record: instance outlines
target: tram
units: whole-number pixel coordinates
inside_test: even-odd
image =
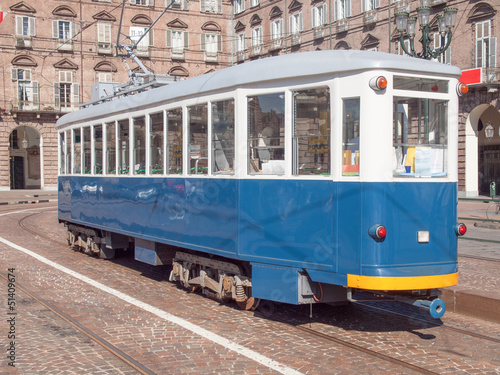
[[[432,316],[440,318],[446,309],[438,289],[457,284],[457,236],[465,234],[466,227],[457,221],[458,97],[467,90],[459,81],[460,69],[448,65],[384,53],[349,50],[305,52],[261,59],[128,96],[106,99],[60,118],[56,125],[59,139],[58,218],[67,227],[68,243],[105,258],[113,258],[118,249],[132,249],[137,260],[153,265],[172,265],[170,280],[222,300],[236,300],[239,306],[249,310],[260,300],[299,304],[345,302],[358,290],[393,296],[428,308]]]

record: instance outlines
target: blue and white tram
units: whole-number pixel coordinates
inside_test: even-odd
[[[444,305],[431,290],[457,284],[457,238],[466,228],[457,222],[458,96],[463,88],[459,83],[460,70],[456,67],[389,54],[359,51],[316,51],[262,59],[88,107],[62,117],[56,125],[59,136],[59,220],[67,226],[69,244],[79,243],[88,251],[110,259],[116,250],[133,244],[136,259],[154,265],[173,264],[170,280],[178,280],[187,287],[200,287],[207,294],[223,299],[233,298],[246,309],[260,299],[296,304],[347,301],[352,290],[368,290],[383,293],[420,293],[436,318],[444,314]]]

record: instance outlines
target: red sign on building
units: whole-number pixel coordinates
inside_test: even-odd
[[[461,82],[467,85],[471,85],[478,84],[482,83],[482,68],[478,68],[474,69],[464,70],[462,72],[462,76],[460,77],[459,82]]]

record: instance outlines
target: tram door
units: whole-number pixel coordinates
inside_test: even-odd
[[[10,179],[10,189],[25,189],[24,180],[24,157],[20,156],[10,156],[10,172],[11,170]]]

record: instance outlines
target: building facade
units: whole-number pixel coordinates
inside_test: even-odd
[[[164,0],[126,0],[121,29],[119,25],[122,2],[117,0],[79,1],[49,0],[41,4],[26,0],[19,2],[8,0],[1,10],[9,13],[0,26],[3,78],[0,121],[0,189],[39,187],[48,189],[56,186],[57,147],[53,125],[59,116],[76,108],[77,104],[90,100],[92,82],[126,82],[129,73],[121,59],[115,56],[115,43],[126,35],[135,41],[165,8]],[[275,55],[325,49],[358,49],[404,54],[401,42],[409,49],[410,41],[406,35],[401,39],[395,23],[396,13],[407,12],[414,17],[421,1],[401,0],[270,0],[177,0],[153,27],[153,31],[137,45],[136,53],[147,68],[157,74],[169,74],[180,79],[191,77],[228,66]],[[500,74],[497,37],[500,31],[499,0],[482,1],[430,0],[430,23],[433,48],[441,47],[442,39],[438,31],[438,16],[447,7],[457,7],[458,12],[450,47],[439,59],[443,63],[456,65],[464,71],[463,80],[470,85],[470,92],[461,98],[459,124],[459,193],[463,196],[488,195],[490,183],[495,182],[500,188],[500,102],[499,98]],[[420,50],[420,32],[416,31],[415,49]],[[129,62],[132,71],[138,71],[138,66]]]

